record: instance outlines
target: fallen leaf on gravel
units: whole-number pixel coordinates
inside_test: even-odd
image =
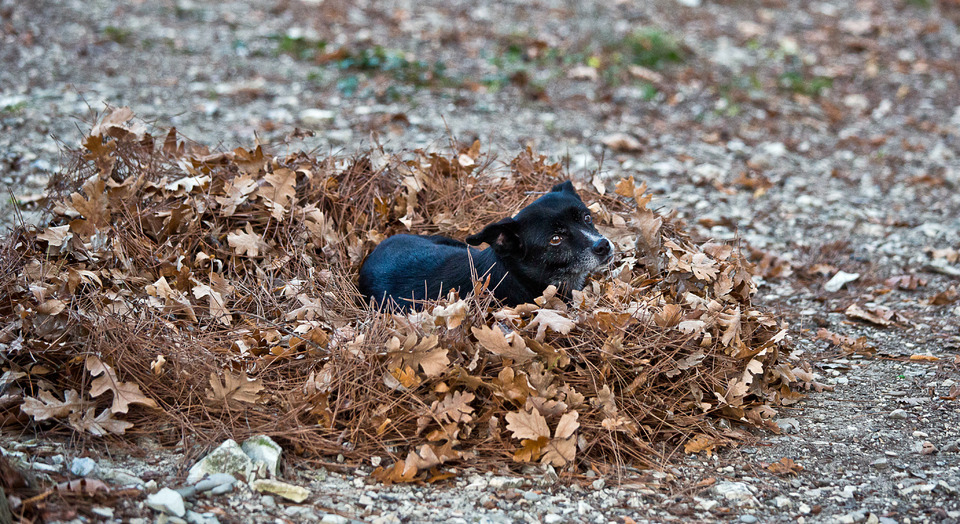
[[[767,466],[768,471],[780,476],[793,475],[798,475],[804,468],[789,458],[783,458],[778,462],[772,463]]]
[[[684,444],[684,452],[688,454],[698,454],[705,451],[706,456],[710,458],[717,444],[717,439],[702,434],[698,434]]]
[[[632,136],[625,133],[613,133],[615,134],[608,135],[601,139],[601,142],[607,147],[616,152],[623,152],[628,153],[639,152],[643,150],[643,144],[637,139]]]
[[[849,317],[855,319],[862,320],[885,327],[893,324],[892,320],[893,312],[883,308],[874,308],[870,310],[865,309],[856,304],[852,304],[843,312]]]
[[[913,290],[926,285],[927,281],[914,275],[902,275],[889,278],[884,281],[885,285],[891,288],[896,288],[904,290]]]
[[[912,361],[939,361],[941,358],[931,355],[915,354],[908,357]]]
[[[928,305],[947,305],[953,303],[960,297],[960,293],[956,286],[950,286],[948,289],[935,295],[927,300]]]

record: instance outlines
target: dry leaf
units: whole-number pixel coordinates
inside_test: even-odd
[[[518,363],[523,363],[537,355],[527,347],[522,338],[513,333],[509,334],[512,338],[512,342],[509,342],[498,326],[491,328],[485,325],[478,328],[476,326],[470,329],[479,343],[487,350],[503,358],[508,358],[513,360]]]
[[[113,392],[113,403],[110,409],[111,413],[127,413],[130,404],[138,404],[153,408],[158,408],[154,400],[143,395],[140,391],[139,385],[131,382],[120,382],[117,378],[111,367],[101,361],[95,356],[91,355],[86,358],[85,366],[92,376],[97,377],[91,384],[89,395],[94,398],[109,390]]]
[[[210,373],[210,381],[211,389],[206,391],[206,398],[210,400],[226,403],[228,404],[234,402],[255,403],[259,402],[259,393],[263,390],[262,379],[248,379],[246,372],[242,372],[239,376],[235,376],[225,369],[224,374],[224,382],[221,383],[216,373]]]

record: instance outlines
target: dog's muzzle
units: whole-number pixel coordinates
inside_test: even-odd
[[[601,265],[608,263],[613,258],[613,247],[611,242],[606,237],[601,237],[592,246],[592,251],[600,261]]]

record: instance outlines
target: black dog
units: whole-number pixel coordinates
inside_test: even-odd
[[[440,298],[455,288],[461,296],[473,289],[471,276],[476,275],[481,280],[490,275],[490,285],[496,298],[509,305],[532,302],[550,285],[555,285],[566,298],[573,289],[582,289],[589,274],[613,258],[611,241],[597,232],[590,212],[577,194],[570,181],[557,185],[511,218],[506,218],[487,226],[479,233],[467,237],[467,243],[474,246],[486,243],[492,247],[481,251],[456,240],[440,236],[395,235],[384,240],[367,258],[359,272],[359,291],[382,304],[392,300],[403,310],[409,309],[410,301]]]

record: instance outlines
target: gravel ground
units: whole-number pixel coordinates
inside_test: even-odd
[[[574,179],[600,185],[631,175],[648,183],[662,209],[675,209],[694,232],[706,237],[738,239],[773,263],[759,295],[791,321],[794,345],[835,390],[813,393],[779,419],[783,434],[758,433],[756,442],[707,457],[678,455],[662,470],[624,479],[595,477],[593,470],[560,481],[535,469],[524,478],[470,471],[437,486],[381,486],[364,477],[371,468],[336,464],[315,472],[287,467],[281,478],[312,490],[305,504],[290,504],[237,483],[224,495],[194,495],[188,517],[198,522],[299,521],[428,522],[960,522],[960,304],[950,290],[960,286],[960,4],[955,0],[866,0],[834,3],[791,0],[603,2],[535,1],[497,3],[315,0],[110,2],[95,0],[0,0],[0,181],[25,204],[24,220],[41,220],[29,205],[61,163],[60,143],[74,146],[104,105],[127,105],[158,130],[173,126],[200,144],[227,149],[261,143],[273,149],[355,152],[377,142],[392,150],[445,147],[451,137],[474,140],[507,159],[527,145],[566,162]],[[4,431],[2,448],[33,460],[36,474],[65,474],[74,456],[95,458],[99,477],[111,485],[145,484],[148,490],[183,487],[186,464],[175,452],[142,446],[130,453]],[[149,508],[138,490],[134,496],[106,498],[97,508],[52,508],[49,520],[179,521]],[[824,286],[840,270],[860,276],[834,292]],[[864,341],[837,345],[817,336],[818,329]],[[16,220],[9,198],[0,208],[5,225]],[[786,472],[767,466],[783,458],[800,465]],[[851,304],[875,313],[871,320],[848,310]],[[913,281],[884,282],[907,274]]]

